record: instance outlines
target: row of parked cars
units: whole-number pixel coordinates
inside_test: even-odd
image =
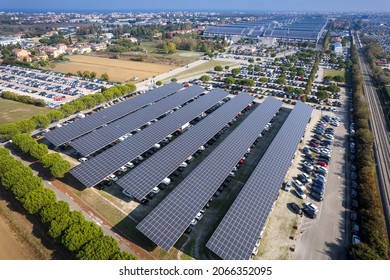
[[[289,191],[294,184],[296,194],[302,199],[306,199],[308,193],[311,198],[320,203],[324,198],[325,187],[328,171],[328,166],[331,160],[332,142],[335,133],[333,128],[329,126],[329,123],[335,122],[339,122],[338,117],[332,118],[326,114],[317,124],[313,131],[314,133],[312,138],[307,145],[301,150],[304,158],[301,165],[302,173],[297,175],[294,181],[286,184],[285,189]],[[293,202],[289,207],[298,214],[305,213],[306,216],[313,219],[317,217],[318,211],[318,207],[312,203],[304,203],[302,208]]]

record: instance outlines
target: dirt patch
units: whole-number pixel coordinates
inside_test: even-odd
[[[53,257],[53,250],[46,248],[41,239],[36,237],[44,231],[35,225],[21,213],[13,210],[13,206],[5,199],[5,195],[0,189],[0,249],[0,260],[42,260],[56,258],[62,258],[59,256]]]
[[[178,56],[185,57],[198,57],[201,55],[198,53],[181,53],[177,55],[180,55]]]
[[[75,73],[78,71],[92,71],[96,72],[98,77],[103,73],[107,73],[112,81],[124,82],[130,80],[134,77],[138,77],[140,80],[158,75],[169,71],[177,67],[171,65],[154,63],[142,62],[125,60],[83,55],[76,55],[67,57],[71,62],[57,64],[53,70],[64,73]]]

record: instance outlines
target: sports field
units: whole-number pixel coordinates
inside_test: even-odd
[[[138,77],[138,81],[147,78],[152,77],[176,68],[174,65],[168,65],[124,60],[90,56],[84,55],[75,55],[66,57],[71,61],[69,62],[56,64],[53,70],[58,72],[75,74],[78,71],[92,71],[96,72],[99,78],[102,73],[107,73],[111,81],[123,82],[131,80],[134,77]]]
[[[45,107],[39,107],[18,102],[4,99],[0,98],[0,124],[9,123],[29,118],[37,114],[42,113],[46,113],[52,110],[52,109]]]

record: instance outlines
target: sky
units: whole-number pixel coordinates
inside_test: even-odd
[[[41,11],[79,11],[83,10],[94,11],[128,11],[151,10],[156,11],[160,10],[213,11],[229,10],[234,11],[334,11],[338,11],[342,12],[349,11],[367,11],[390,12],[390,0],[110,0],[65,0],[61,1],[55,0],[0,0],[0,11],[5,11],[9,10],[16,11],[30,11],[34,10]]]

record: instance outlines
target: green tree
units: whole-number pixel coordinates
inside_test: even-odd
[[[90,109],[91,108],[95,107],[96,105],[96,100],[92,97],[88,95],[87,96],[83,96],[80,100],[81,101],[85,104],[86,107]]]
[[[253,58],[249,58],[248,61],[250,63],[254,63],[254,59]]]
[[[229,86],[233,84],[235,84],[235,79],[231,76],[229,76],[225,78],[225,85]]]
[[[350,255],[351,259],[358,260],[381,260],[382,258],[376,253],[374,249],[371,248],[371,247],[364,243],[361,243],[357,245],[351,247],[350,251]]]
[[[171,78],[171,81],[172,83],[177,82],[177,78],[173,77],[175,78]]]
[[[208,82],[212,79],[207,75],[204,75],[200,77],[200,80],[204,82]]]
[[[86,260],[108,260],[112,259],[115,255],[119,253],[120,251],[118,244],[116,240],[110,236],[102,236],[102,237],[89,241],[86,245],[81,248],[77,255],[77,259]]]
[[[73,106],[69,104],[65,104],[61,106],[60,110],[64,115],[65,116],[69,116],[75,113],[76,112],[76,108]]]
[[[268,83],[269,79],[266,77],[260,77],[259,81],[262,83]]]
[[[27,133],[21,133],[23,134],[19,134],[15,135],[12,139],[15,145],[24,153],[25,153],[29,152],[32,147],[38,143]]]
[[[50,204],[47,205],[41,209],[40,214],[43,223],[49,223],[57,217],[66,214],[70,212],[70,208],[68,203],[64,201],[57,201],[57,202]]]
[[[94,223],[89,221],[85,221],[80,223],[75,223],[71,225],[66,229],[64,234],[62,238],[62,243],[68,250],[72,251],[76,251],[80,250],[82,246],[89,242],[91,240],[101,238],[103,235],[103,230]]]
[[[109,81],[109,75],[107,73],[103,73],[101,76],[101,79],[104,81]]]
[[[219,65],[218,65],[214,67],[214,71],[221,72],[219,71],[223,71],[223,67]]]
[[[329,93],[327,91],[323,90],[319,90],[317,94],[317,97],[322,100],[328,99],[329,97]]]
[[[22,178],[12,187],[12,191],[18,201],[23,202],[25,197],[28,193],[32,191],[40,188],[44,188],[43,184],[43,180],[39,177],[35,176],[27,176]]]
[[[31,156],[39,160],[41,160],[42,157],[48,153],[48,147],[46,145],[42,144],[35,144],[30,148],[29,152]]]
[[[44,168],[49,168],[57,162],[63,159],[61,157],[58,153],[51,153],[42,157],[41,162]]]
[[[326,89],[331,92],[336,93],[336,92],[340,92],[341,89],[339,89],[341,88],[335,85],[331,85],[326,88]]]
[[[242,71],[238,68],[233,68],[231,71],[231,72],[234,77],[240,74],[241,72]]]
[[[285,84],[286,82],[286,78],[282,77],[279,77],[276,82],[278,84]]]
[[[97,77],[97,73],[93,71],[90,73],[90,77],[91,79],[95,79]]]
[[[261,67],[257,65],[254,67],[254,71],[256,72],[260,72],[261,71]]]
[[[0,138],[6,139],[10,139],[11,138],[15,135],[21,132],[17,124],[13,123],[10,123],[6,124],[0,125]]]
[[[100,104],[106,101],[106,100],[103,94],[99,93],[95,93],[97,94],[90,95],[91,97],[95,99],[96,104]]]
[[[58,216],[53,220],[51,221],[48,233],[54,238],[59,238],[63,236],[64,232],[71,224],[84,222],[85,218],[84,217],[80,211],[71,211],[71,212]]]
[[[344,76],[340,75],[337,75],[333,77],[333,80],[336,82],[344,82],[345,80]]]
[[[88,72],[87,70],[83,72],[82,75],[82,76],[86,78],[90,78],[91,74],[89,70]]]
[[[23,200],[23,206],[26,210],[27,212],[31,214],[35,214],[39,212],[42,208],[50,204],[54,204],[56,201],[56,197],[55,192],[51,190],[46,188],[38,188],[26,194]]]
[[[18,181],[24,177],[32,176],[33,174],[32,169],[23,165],[21,166],[17,166],[4,173],[1,180],[1,184],[7,189],[11,189]]]
[[[1,157],[0,160],[0,177],[3,178],[6,173],[11,170],[16,169],[19,167],[23,167],[23,164],[19,161],[16,160],[12,157]]]
[[[33,131],[35,129],[36,125],[35,121],[31,119],[24,119],[14,123],[16,124],[18,128],[21,133],[29,133]]]
[[[247,69],[248,71],[252,71],[254,67],[251,63],[250,65],[248,65]]]
[[[229,70],[230,66],[228,65],[227,64],[224,68],[226,69],[224,70]]]
[[[161,86],[163,84],[162,81],[157,81],[156,84],[157,86]]]
[[[61,159],[53,164],[50,168],[50,171],[52,175],[56,178],[63,178],[66,173],[71,169],[71,166],[69,162],[63,159]]]
[[[124,251],[120,251],[119,253],[115,254],[112,258],[112,260],[136,260],[137,258],[131,254]]]
[[[78,100],[71,102],[72,107],[75,108],[75,112],[79,112],[87,109],[87,107],[85,103],[79,100]]]
[[[39,128],[47,128],[51,122],[49,118],[46,115],[42,114],[37,114],[32,117],[32,120],[36,123],[36,127]]]
[[[59,110],[53,110],[46,114],[46,115],[52,123],[53,122],[58,121],[62,119],[63,117],[64,119],[64,113]]]
[[[10,156],[10,153],[8,149],[0,147],[0,158],[2,158],[2,159]]]

